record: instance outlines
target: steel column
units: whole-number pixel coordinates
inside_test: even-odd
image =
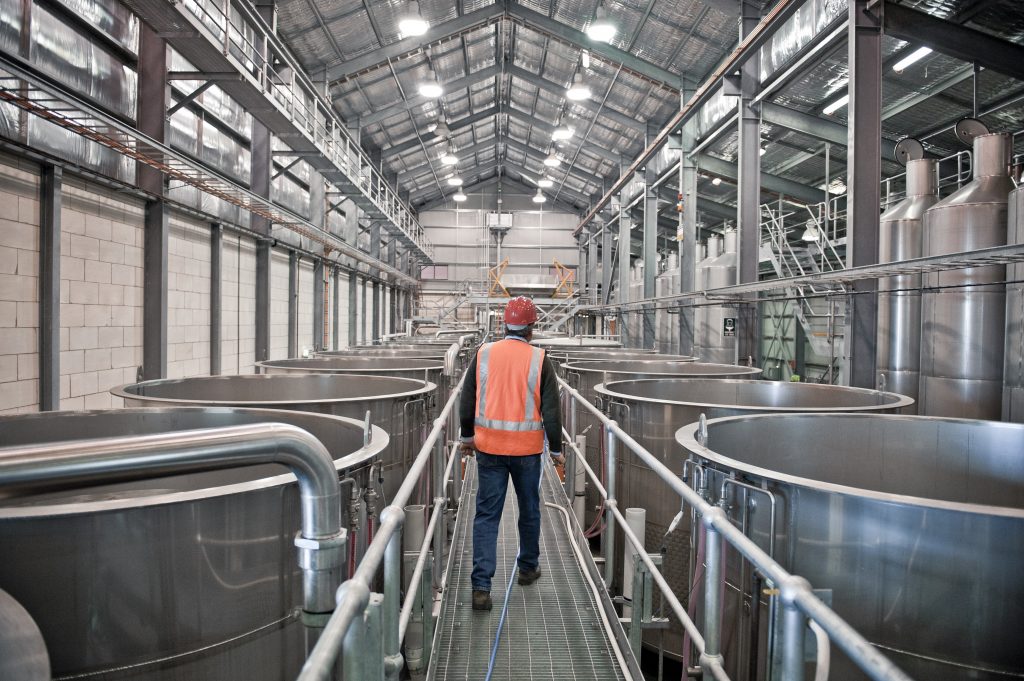
[[[356,272],[349,273],[348,309],[347,311],[349,323],[348,333],[349,337],[348,342],[349,346],[353,347],[359,344],[358,339],[358,300],[357,296],[358,292],[358,278]]]
[[[615,226],[610,218],[603,224],[601,251],[602,275],[602,295],[604,304],[609,304],[613,302],[611,296],[613,277],[613,268],[614,260],[613,255],[614,247],[614,234]]]
[[[631,254],[631,231],[632,223],[628,211],[622,210],[619,215],[618,234],[618,303],[629,302]],[[627,313],[619,311],[620,331],[624,347],[632,347],[637,343],[637,339],[632,338],[628,331]],[[620,206],[626,206],[630,198],[625,187],[620,193]],[[624,166],[622,172],[626,171]]]
[[[314,270],[313,274],[314,284],[313,304],[314,308],[313,315],[313,351],[325,350],[328,344],[324,342],[325,330],[325,303],[327,299],[325,288],[325,268],[323,259],[317,259],[314,263]]]
[[[255,306],[254,318],[255,326],[255,358],[257,362],[269,360],[270,334],[270,276],[271,244],[270,240],[260,239],[256,241],[256,261]]]
[[[684,123],[681,132],[681,161],[679,171],[679,192],[682,196],[683,210],[679,215],[682,229],[682,239],[679,243],[680,283],[679,293],[693,291],[695,287],[696,245],[698,236],[697,221],[697,167],[690,153],[695,145],[695,121],[691,119]],[[694,309],[690,306],[682,306],[679,313],[680,341],[678,352],[683,355],[691,355],[693,351],[694,335]],[[681,93],[681,102],[685,103],[692,95],[692,91],[685,88]]]
[[[658,206],[659,193],[654,184],[657,179],[657,174],[650,163],[644,169],[643,233],[642,260],[644,266],[643,273],[643,298],[651,298],[655,297],[655,280],[657,276]],[[642,347],[647,348],[656,348],[655,329],[655,312],[652,304],[646,304],[642,312]],[[651,142],[658,133],[660,128],[648,122],[647,143]]]
[[[614,420],[605,426],[606,434],[606,488],[607,496],[605,506],[605,528],[602,534],[601,548],[604,561],[606,587],[611,590],[614,578],[615,550],[614,544],[615,532],[615,516],[611,509],[616,503],[617,454],[616,450],[618,441],[614,431],[617,424]]]
[[[332,330],[332,341],[331,348],[337,350],[341,348],[342,340],[340,337],[340,315],[341,307],[340,284],[340,267],[332,267],[333,301]]]
[[[598,225],[594,225],[587,231],[587,283],[589,298],[590,302],[599,302],[598,295],[598,288],[600,283],[597,276],[598,254],[598,239],[596,233]]]
[[[210,272],[210,375],[220,375],[222,371],[222,287],[221,281],[222,275],[222,247],[223,227],[218,223],[211,223],[210,228],[211,265]]]
[[[256,261],[256,293],[254,321],[256,362],[269,360],[270,337],[271,275],[271,242],[269,238],[257,240]],[[272,160],[271,137],[269,130],[254,118],[252,122],[252,133],[250,149],[250,190],[262,197],[269,197],[270,191]],[[266,218],[253,213],[250,224],[256,233],[269,237],[272,223]]]
[[[759,89],[760,52],[755,52],[743,62],[740,71],[739,133],[737,179],[738,283],[758,281],[760,238],[760,189],[761,185],[760,150],[760,108],[755,99]],[[740,358],[752,357],[758,364],[760,352],[758,315],[754,307],[746,307],[740,315],[737,343],[737,353]],[[741,3],[741,40],[756,28],[761,19],[759,9],[746,0]]]
[[[39,311],[38,334],[39,356],[39,411],[59,410],[60,405],[60,310],[62,167],[44,164],[41,169],[40,193],[39,282]]]
[[[288,287],[288,357],[298,357],[298,289],[299,255],[295,250],[289,252]]]
[[[381,298],[380,281],[374,280],[372,286],[372,307],[371,326],[372,330],[370,335],[370,339],[375,340],[380,337],[381,307]],[[374,222],[370,230],[370,252],[373,257],[379,260],[381,256],[381,222]]]
[[[848,160],[847,180],[848,268],[876,264],[878,259],[880,188],[881,162],[877,145],[881,132],[882,32],[882,4],[868,10],[874,3],[869,0],[851,0],[849,7]],[[875,381],[877,312],[877,280],[855,281],[847,308],[844,344],[848,360],[846,378],[851,386],[872,388]]]

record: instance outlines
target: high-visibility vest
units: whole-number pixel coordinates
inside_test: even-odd
[[[482,452],[499,455],[532,455],[543,451],[544,435],[541,411],[541,374],[545,351],[520,340],[506,339],[483,345],[477,355],[477,394],[474,436],[476,448]]]

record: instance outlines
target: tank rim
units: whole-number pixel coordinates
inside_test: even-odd
[[[677,429],[675,436],[676,441],[690,454],[762,478],[809,489],[868,499],[885,503],[905,504],[932,509],[1020,519],[1024,519],[1024,508],[947,501],[917,496],[882,492],[783,473],[746,463],[718,453],[700,444],[695,437],[700,423],[692,423]],[[910,421],[924,419],[1012,428],[1024,428],[1024,425],[976,419],[885,414],[846,413],[829,415],[835,418],[903,420]],[[773,418],[778,418],[778,414],[761,414],[717,418],[706,421],[709,428],[717,424]],[[816,418],[823,415],[819,412],[785,413],[786,417],[797,417]]]
[[[151,495],[107,500],[85,501],[69,503],[46,503],[24,506],[0,506],[0,520],[39,517],[60,517],[167,505],[238,494],[281,486],[297,482],[294,474],[285,472],[278,475],[213,487]],[[282,410],[239,407],[230,408],[219,406],[204,407],[184,406],[180,407],[136,408],[48,412],[0,417],[0,425],[9,420],[44,420],[55,415],[72,414],[86,417],[107,415],[118,416],[141,414],[220,413],[240,412],[266,416],[266,422],[279,422]],[[372,434],[370,443],[334,460],[335,469],[340,472],[356,468],[379,456],[390,444],[390,435],[379,426],[371,424]],[[362,430],[363,422],[347,417],[309,412],[296,412],[303,415],[347,424]]]
[[[375,367],[371,368],[342,368],[345,374],[364,374],[385,375],[391,372],[422,371],[443,370],[444,366],[443,361],[426,358],[412,357],[408,358],[396,357],[392,358],[378,357],[371,357],[367,359],[408,359],[412,362],[426,361],[429,365],[388,368]],[[338,373],[340,369],[333,369],[291,366],[282,363],[293,360],[307,361],[318,359],[331,360],[349,358],[345,356],[329,356],[317,355],[311,358],[291,358],[284,360],[267,360],[256,363],[256,367],[278,369],[294,369],[296,373],[308,373],[312,374],[327,373]]]
[[[590,366],[582,366],[586,364],[591,365],[597,363],[625,361],[640,364],[653,364],[664,363],[663,360],[649,359],[638,359],[636,360],[581,360],[577,362],[570,362],[563,365],[566,370],[591,373],[634,373],[629,370],[617,370],[613,368],[601,368]],[[764,372],[760,367],[748,367],[740,365],[700,362],[686,362],[680,361],[676,362],[684,367],[701,366],[711,366],[732,369],[732,373],[744,375],[758,376]],[[642,373],[653,375],[676,376],[674,372],[654,371]],[[712,376],[717,374],[701,374],[693,377]],[[731,372],[721,372],[726,374]]]
[[[677,383],[742,384],[759,385],[776,384],[788,386],[800,385],[802,390],[840,389],[844,393],[875,394],[895,398],[895,402],[878,405],[866,405],[846,407],[823,407],[819,408],[799,407],[770,407],[772,412],[787,413],[812,412],[817,413],[847,413],[863,411],[893,410],[911,406],[916,402],[913,398],[897,393],[857,387],[803,383],[799,384],[775,381],[766,381],[755,379],[719,379],[700,377],[671,377],[652,379],[631,379],[612,381],[595,385],[595,391],[603,395],[638,402],[694,407],[701,407],[760,411],[770,408],[765,406],[745,405],[664,399],[632,395],[613,391],[612,387],[617,384],[630,383]]]

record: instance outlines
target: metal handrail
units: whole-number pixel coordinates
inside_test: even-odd
[[[598,419],[605,428],[608,440],[606,469],[610,472],[615,470],[616,440],[622,443],[701,516],[706,533],[705,612],[703,636],[668,585],[659,569],[647,555],[642,542],[629,529],[615,501],[614,479],[610,474],[606,488],[597,487],[604,499],[607,526],[611,529],[617,522],[662,591],[663,596],[690,636],[700,655],[700,664],[714,679],[726,679],[721,648],[721,613],[720,592],[724,568],[721,547],[723,539],[760,571],[778,590],[783,609],[782,636],[782,677],[788,681],[800,681],[804,676],[804,628],[808,619],[818,624],[863,672],[876,681],[911,681],[909,677],[834,611],[814,595],[806,579],[791,574],[733,524],[723,510],[706,502],[703,497],[578,392],[562,379],[558,378],[559,385],[571,398]],[[606,568],[614,562],[612,542],[602,542]],[[597,483],[597,477],[574,444],[570,444],[589,476]]]
[[[339,587],[336,596],[337,607],[325,626],[323,632],[300,671],[298,681],[326,681],[333,678],[335,665],[342,648],[353,653],[345,655],[346,665],[356,658],[364,627],[351,625],[361,616],[369,603],[373,584],[382,565],[384,570],[383,617],[383,655],[386,678],[395,679],[402,666],[400,615],[402,532],[404,521],[404,507],[412,496],[433,452],[443,453],[441,435],[462,391],[467,375],[463,373],[414,460],[402,484],[389,505],[382,511],[379,527],[355,573]],[[423,545],[429,545],[435,538],[425,532]],[[435,486],[435,499],[444,496],[438,493],[445,481]],[[443,505],[435,503],[434,514],[443,512]],[[444,470],[451,471],[453,466],[449,463]],[[422,544],[418,549],[422,555],[425,549]]]

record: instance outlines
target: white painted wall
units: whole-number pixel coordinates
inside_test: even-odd
[[[210,374],[210,292],[211,252],[209,227],[205,224],[178,216],[172,216],[169,225],[168,256],[168,377],[175,378],[206,375]]]
[[[255,326],[253,322],[255,313],[256,261],[255,241],[236,235],[224,234],[222,241],[222,292],[222,374],[234,374],[253,373],[255,358]]]
[[[313,350],[314,287],[313,263],[304,259],[299,262],[298,313],[298,352],[301,356],[305,350]]]

